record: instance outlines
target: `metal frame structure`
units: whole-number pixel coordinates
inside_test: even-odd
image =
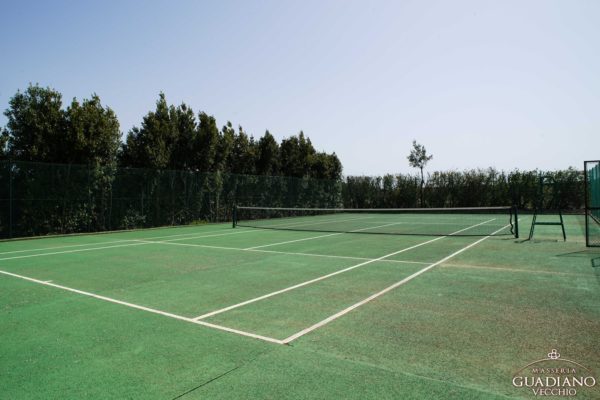
[[[562,232],[563,240],[566,241],[566,235],[563,218],[562,211],[560,207],[556,210],[560,220],[554,222],[544,221],[545,222],[537,221],[537,216],[540,214],[547,214],[545,208],[544,198],[545,192],[544,187],[550,185],[553,191],[555,190],[555,183],[554,179],[550,176],[545,176],[541,175],[539,178],[539,191],[535,207],[531,226],[529,235],[528,240],[532,240],[534,233],[535,227],[536,225],[557,226],[561,226]]]

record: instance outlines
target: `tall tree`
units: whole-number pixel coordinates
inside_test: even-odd
[[[231,154],[234,144],[236,134],[234,129],[232,123],[228,121],[219,134],[217,142],[214,164],[211,169],[212,171],[231,172]]]
[[[277,175],[280,171],[280,150],[279,145],[275,139],[267,129],[264,136],[259,139],[257,147],[256,166],[256,172],[260,175]]]
[[[299,177],[304,177],[310,175],[310,167],[316,152],[310,140],[303,135],[305,134],[301,131],[298,136],[292,136],[282,141],[280,149],[282,174],[286,176]]]
[[[141,128],[134,127],[129,133],[121,153],[121,162],[126,166],[150,168],[162,169],[168,167],[172,159],[172,154],[178,139],[177,115],[175,107],[169,107],[166,101],[164,93],[160,93],[159,98],[157,102],[155,111],[148,113],[143,119]]]
[[[420,203],[422,208],[424,205],[423,197],[424,177],[423,169],[427,164],[433,157],[433,155],[427,155],[426,148],[422,145],[417,143],[416,140],[413,140],[413,148],[407,158],[411,167],[420,169],[421,178],[420,189]]]
[[[49,162],[68,162],[67,153],[67,143],[65,135],[65,117],[62,108],[62,95],[54,89],[48,88],[43,88],[37,85],[31,85],[23,92],[18,91],[9,101],[9,107],[4,113],[8,120],[6,128],[8,133],[7,146],[7,155],[15,160]]]
[[[255,174],[256,152],[256,146],[252,137],[248,137],[241,126],[239,126],[237,135],[234,138],[232,152],[231,150],[229,163],[231,172],[237,174],[244,174],[251,175]]]
[[[110,108],[102,106],[100,99],[95,93],[91,99],[85,99],[80,104],[75,98],[65,112],[66,122],[66,140],[68,144],[68,163],[103,165],[111,165],[115,163],[118,149],[120,144],[120,136],[119,123],[115,114]]]
[[[169,163],[170,168],[182,170],[194,170],[196,161],[194,151],[194,144],[198,135],[196,118],[192,109],[183,103],[175,109],[176,128],[178,133],[171,155],[171,159]]]
[[[215,118],[203,112],[199,113],[199,120],[198,133],[194,147],[194,151],[196,159],[196,166],[200,172],[208,172],[212,171],[215,164],[216,157],[219,144],[219,130]]]
[[[320,179],[335,180],[341,179],[342,171],[342,166],[336,154],[328,154],[324,152],[318,152],[312,157],[312,161],[310,167],[310,174],[312,178]]]

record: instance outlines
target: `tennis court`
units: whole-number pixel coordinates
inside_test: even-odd
[[[538,230],[534,242],[515,237],[516,217],[505,209],[478,213],[399,214],[395,213],[325,214],[261,219],[262,223],[221,224],[1,242],[0,249],[2,384],[6,398],[62,397],[175,398],[283,398],[287,397],[354,398],[498,398],[530,396],[511,386],[511,373],[555,347],[592,369],[600,370],[600,305],[600,250],[585,249],[584,216],[566,215],[567,242],[552,228]],[[578,393],[579,398],[597,398],[600,394],[597,387]],[[529,215],[520,215],[518,224],[528,228]]]

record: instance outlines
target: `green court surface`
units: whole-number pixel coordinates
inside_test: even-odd
[[[537,227],[533,241],[524,241],[532,216],[520,215],[521,239],[506,234],[506,228],[501,236],[440,236],[351,233],[262,229],[222,224],[0,242],[0,391],[6,399],[88,398],[167,399],[318,398],[371,399],[424,398],[463,399],[534,398],[530,388],[514,388],[511,379],[519,369],[557,349],[563,357],[585,366],[600,382],[600,249],[585,248],[583,215],[565,216],[567,239],[564,243],[558,226]],[[600,398],[600,386],[578,388],[577,398]]]

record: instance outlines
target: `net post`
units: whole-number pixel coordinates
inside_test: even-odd
[[[237,222],[237,206],[235,205],[233,205],[232,216],[232,228],[236,228]]]
[[[515,218],[514,226],[514,230],[515,238],[519,239],[519,224],[518,219],[519,221],[518,214],[518,209],[516,205],[513,205],[514,218]]]

